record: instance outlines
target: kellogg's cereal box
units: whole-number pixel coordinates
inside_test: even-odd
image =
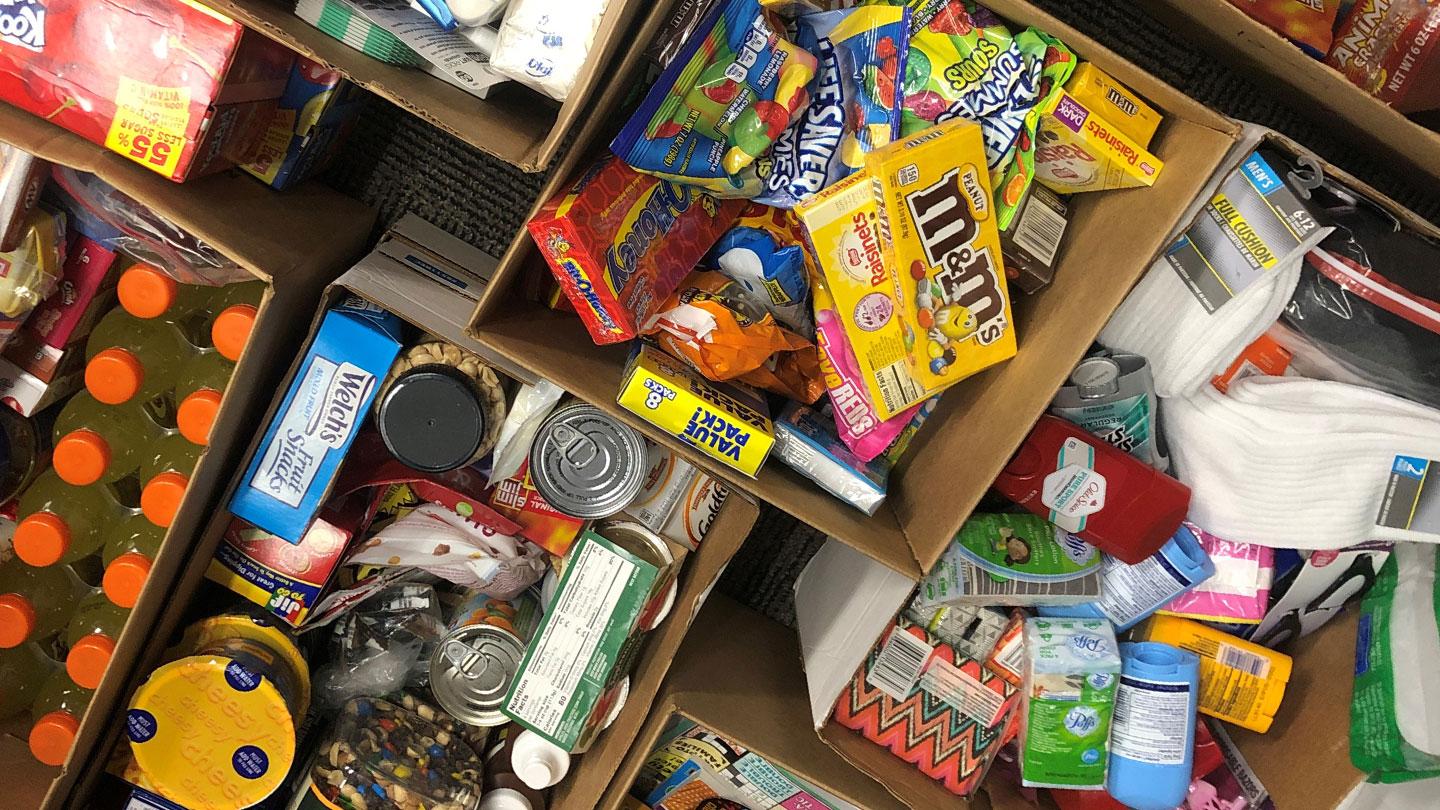
[[[1035,159],[1036,179],[1059,194],[1152,186],[1165,165],[1115,125],[1066,91],[1055,93],[1041,109]]]
[[[572,189],[547,203],[527,226],[566,296],[577,310],[597,344],[615,343],[638,337],[640,330],[738,216],[744,200],[721,200],[696,189],[637,172],[613,155],[608,155],[583,174]]]

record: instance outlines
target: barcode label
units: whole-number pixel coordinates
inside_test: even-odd
[[[914,689],[922,670],[932,651],[931,645],[900,628],[894,627],[866,677],[867,683],[897,701],[905,701]]]
[[[875,370],[875,377],[883,401],[887,409],[893,412],[898,412],[923,398],[923,393],[918,384],[906,368],[904,360],[899,360],[887,366]]]
[[[1238,648],[1229,644],[1221,643],[1217,651],[1217,661],[1224,666],[1245,672],[1253,676],[1261,678],[1267,677],[1269,669],[1269,661],[1264,656]]]
[[[942,658],[935,658],[925,670],[920,682],[921,688],[936,698],[946,703],[962,714],[968,716],[987,728],[994,726],[999,721],[1006,702],[1006,695],[991,690],[978,679]]]
[[[1047,205],[1042,199],[1032,198],[1021,215],[1014,237],[1015,244],[1048,266],[1052,266],[1067,224],[1065,217]]]

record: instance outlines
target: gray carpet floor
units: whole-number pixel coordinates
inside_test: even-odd
[[[412,211],[459,237],[498,256],[507,248],[545,179],[543,175],[528,175],[495,160],[391,105],[377,102],[355,131],[325,179],[333,186],[378,208],[381,228]],[[1231,68],[1172,29],[1150,18],[1137,0],[1031,0],[1187,94],[1228,115],[1279,130],[1428,219],[1440,223],[1440,187],[1417,182],[1356,145],[1337,138],[1333,132],[1291,106],[1283,90],[1259,77]],[[783,623],[794,624],[790,590],[796,576],[824,538],[794,517],[766,507],[746,544],[725,573],[720,589]]]

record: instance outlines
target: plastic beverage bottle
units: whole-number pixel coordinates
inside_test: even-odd
[[[24,644],[17,647],[0,650],[0,718],[7,718],[21,713],[32,705],[42,686],[56,668],[55,662],[45,655],[39,646],[34,644]]]
[[[156,443],[141,464],[139,476],[144,485],[140,495],[140,506],[145,516],[157,526],[168,528],[179,509],[195,467],[204,448],[194,444],[176,431]]]
[[[514,734],[510,765],[521,781],[534,790],[542,790],[558,784],[568,773],[571,757],[568,752],[527,729]]]
[[[54,673],[41,687],[32,709],[33,724],[29,736],[29,746],[32,754],[39,762],[57,767],[63,764],[74,744],[80,722],[93,696],[93,691],[74,684],[63,670]]]
[[[71,566],[62,565],[39,568],[26,565],[22,560],[13,559],[0,566],[0,650],[18,647],[26,642],[46,639],[64,629],[77,604],[92,588]]]
[[[39,476],[21,498],[14,538],[14,548],[17,556],[29,565],[40,567],[72,562],[96,554],[102,546],[106,520],[117,513],[120,507],[103,485],[73,486],[63,481],[53,469]]]
[[[117,297],[122,308],[133,317],[147,320],[160,318],[172,322],[180,321],[193,314],[210,311],[221,288],[201,285],[182,284],[156,265],[138,261],[121,273],[117,286]]]
[[[58,475],[66,482],[77,486],[116,481],[135,471],[139,466],[141,449],[163,436],[166,430],[147,406],[135,399],[120,405],[105,405],[86,392],[81,392],[72,398],[61,411],[55,423],[52,465]]]
[[[162,319],[140,320],[121,309],[114,309],[96,324],[87,342],[85,380],[87,390],[100,402],[112,405],[121,404],[137,397],[143,402],[171,389],[173,374],[195,349],[175,325]]]
[[[176,381],[175,396],[177,402],[176,419],[180,433],[193,444],[206,446],[230,379],[236,365],[217,350],[202,352],[191,360],[181,369]]]
[[[255,281],[229,285],[222,289],[213,308],[208,330],[211,342],[220,354],[233,362],[238,360],[253,331],[258,315],[258,309],[265,290],[264,282]]]
[[[69,650],[64,664],[68,675],[75,684],[87,689],[97,689],[113,656],[116,645],[130,613],[129,609],[115,605],[100,591],[95,591],[81,600],[65,631],[65,639]]]
[[[154,525],[140,510],[135,510],[110,526],[105,536],[102,559],[105,567],[102,582],[102,589],[111,602],[123,608],[132,608],[138,600],[167,532],[165,528]]]

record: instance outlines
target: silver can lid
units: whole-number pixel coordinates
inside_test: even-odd
[[[539,428],[530,451],[530,476],[535,489],[557,511],[576,518],[589,519],[608,517],[628,506],[641,490],[647,468],[645,446],[640,434],[592,405],[577,403],[555,411]]]
[[[516,676],[525,653],[525,645],[514,635],[492,625],[473,625],[458,629],[441,641],[431,659],[430,684],[433,695],[442,708],[460,722],[471,725],[490,727],[502,725],[510,721],[501,711],[506,696]]]
[[[1075,386],[1080,397],[1086,399],[1100,398],[1115,395],[1119,390],[1119,383],[1122,373],[1119,364],[1109,357],[1091,357],[1081,362],[1070,375],[1070,383]]]

